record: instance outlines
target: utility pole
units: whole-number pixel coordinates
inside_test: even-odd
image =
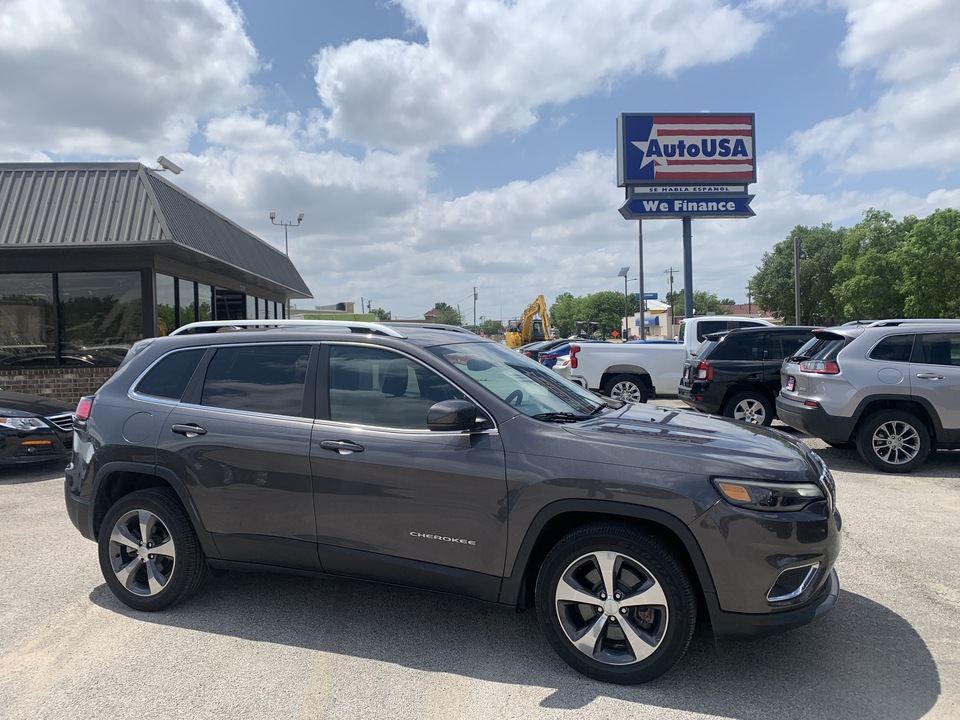
[[[674,303],[673,290],[674,274],[675,270],[671,267],[663,272],[668,275],[669,287],[669,292],[668,296],[670,300],[670,339],[673,339],[674,311]]]
[[[473,321],[474,331],[478,330],[477,329],[477,325],[476,302],[478,297],[476,285],[473,288]]]
[[[750,281],[746,287],[748,302],[748,315],[752,313],[752,286]]]

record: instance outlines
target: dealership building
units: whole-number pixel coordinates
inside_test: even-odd
[[[164,335],[181,325],[199,320],[285,318],[291,300],[313,297],[289,257],[170,182],[168,173],[135,163],[0,163],[0,388],[76,400],[80,395],[92,392],[114,371],[129,346],[138,339]]]

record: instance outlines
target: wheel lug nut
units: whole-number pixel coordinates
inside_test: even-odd
[[[619,593],[616,593],[614,597],[615,597],[615,599],[619,601],[622,597],[623,596]]]
[[[625,608],[621,608],[620,611],[621,614],[626,615],[627,613],[627,609]]]
[[[601,591],[600,595],[600,599],[605,600],[607,597],[605,593]]]
[[[597,606],[596,609],[596,610],[598,614],[602,614],[603,613],[603,609],[601,606]]]

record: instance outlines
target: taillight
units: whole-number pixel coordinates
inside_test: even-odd
[[[840,369],[838,363],[834,361],[818,361],[809,360],[800,363],[800,371],[816,374],[840,374]]]
[[[702,360],[698,362],[696,369],[696,380],[712,381],[714,375],[712,366],[707,362]]]
[[[75,414],[76,421],[84,421],[89,418],[94,400],[94,396],[85,396],[80,399]]]
[[[572,369],[576,369],[578,366],[578,361],[576,355],[580,351],[580,347],[576,345],[571,345],[569,354],[570,358],[569,364]]]

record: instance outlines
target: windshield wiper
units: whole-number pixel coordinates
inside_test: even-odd
[[[591,415],[582,415],[566,412],[550,412],[546,413],[541,413],[530,416],[534,419],[555,422],[575,422],[590,419]]]

